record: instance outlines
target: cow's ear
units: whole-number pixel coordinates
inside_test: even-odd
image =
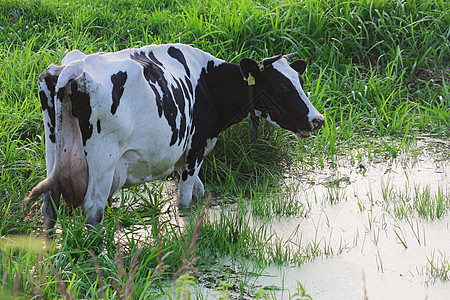
[[[260,71],[259,65],[253,60],[248,58],[244,58],[240,60],[240,69],[241,73],[244,78],[248,78],[250,72],[253,75],[257,75]]]
[[[306,61],[302,60],[296,60],[290,64],[291,68],[292,68],[296,71],[301,75],[303,74],[305,70],[307,65]]]

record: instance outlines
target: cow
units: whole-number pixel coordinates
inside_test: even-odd
[[[42,211],[46,230],[54,228],[61,194],[70,208],[82,206],[88,225],[94,226],[102,224],[106,204],[115,191],[123,187],[133,186],[167,176],[176,170],[180,176],[178,203],[179,208],[188,208],[193,198],[204,196],[204,187],[198,175],[205,156],[214,147],[220,132],[248,117],[255,121],[261,117],[280,127],[291,131],[301,138],[307,138],[312,131],[320,130],[325,118],[313,106],[303,90],[303,75],[307,63],[303,60],[288,61],[298,54],[280,55],[264,59],[261,67],[254,59],[242,58],[238,64],[229,63],[188,45],[180,44],[163,44],[122,50],[117,52],[85,54],[77,50],[72,51],[65,55],[60,66],[52,64],[39,76],[39,94],[43,112],[47,177],[33,188],[27,198],[35,198],[43,194],[43,204]]]

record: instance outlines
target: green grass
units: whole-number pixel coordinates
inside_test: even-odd
[[[407,219],[415,217],[419,217],[429,221],[442,218],[447,215],[450,210],[450,196],[445,187],[440,187],[435,193],[431,193],[429,187],[422,188],[419,186],[408,188],[403,192],[397,191],[392,187],[387,187],[383,189],[383,197],[386,202],[386,210],[399,219]]]
[[[439,280],[443,282],[450,280],[450,263],[448,259],[443,252],[439,251],[436,254],[436,251],[433,251],[430,257],[427,258],[428,262],[427,263],[425,272],[429,277],[430,283],[433,281]]]
[[[235,203],[240,215],[225,209],[217,221],[205,220],[196,243],[203,269],[208,269],[218,255],[252,257],[261,262],[294,262],[299,264],[333,252],[315,245],[306,245],[295,256],[279,245],[266,243],[268,236],[266,225],[270,217],[308,216],[308,209],[296,202],[282,188],[285,174],[289,171],[306,178],[312,168],[332,165],[334,161],[346,158],[356,163],[364,159],[373,161],[395,157],[410,150],[419,132],[432,133],[444,139],[449,138],[450,104],[449,86],[450,70],[450,4],[444,0],[348,1],[335,0],[277,1],[209,0],[180,2],[169,0],[71,1],[5,0],[0,2],[0,195],[0,235],[5,240],[16,234],[41,234],[40,202],[25,203],[23,199],[32,187],[45,176],[43,127],[37,90],[37,76],[51,63],[58,63],[67,51],[77,49],[85,52],[112,51],[154,43],[179,42],[188,43],[228,61],[236,62],[243,57],[258,59],[280,53],[298,52],[309,64],[305,76],[305,90],[316,107],[326,118],[325,126],[312,139],[298,140],[291,134],[263,122],[258,143],[250,144],[248,122],[236,125],[222,134],[215,149],[207,158],[201,174],[207,188],[226,203]],[[0,256],[1,296],[13,294],[20,298],[38,297],[53,298],[66,297],[121,298],[133,292],[136,299],[171,294],[169,286],[174,269],[181,268],[184,249],[195,229],[197,212],[189,218],[186,232],[161,219],[167,199],[161,196],[160,187],[151,188],[140,187],[121,193],[122,207],[107,211],[103,232],[84,230],[84,218],[77,209],[71,217],[62,209],[59,222],[58,247],[40,251],[2,245]],[[444,190],[438,196],[419,190],[408,205],[396,206],[395,213],[412,209],[414,214],[431,221],[448,212],[448,196]],[[133,235],[133,224],[149,227],[150,237],[140,242]],[[329,202],[335,203],[343,199],[338,187],[329,186]],[[113,238],[120,228],[128,232],[122,249]],[[246,225],[250,216],[256,220],[259,229],[251,232]],[[443,270],[437,277],[448,278],[448,267],[431,268]],[[163,265],[168,265],[164,272],[158,273]],[[137,270],[133,267],[135,257],[138,262]],[[184,277],[179,286],[190,281]],[[160,257],[171,252],[162,262]]]

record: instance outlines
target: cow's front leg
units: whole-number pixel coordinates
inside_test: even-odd
[[[204,188],[202,183],[198,175],[201,165],[201,163],[197,163],[196,167],[190,170],[186,168],[181,174],[179,189],[178,204],[179,208],[189,208],[192,201],[193,197],[198,198],[203,197],[204,193]]]
[[[193,188],[193,197],[197,198],[195,199],[203,198],[205,193],[204,185],[203,184],[198,175],[195,178],[195,180]]]
[[[205,190],[203,184],[199,178],[198,174],[203,162],[204,157],[214,146],[218,138],[201,138],[207,134],[199,134],[198,136],[193,138],[192,144],[197,145],[188,150],[186,159],[178,166],[177,170],[181,175],[178,202],[179,208],[188,208],[192,202],[193,196],[198,199],[204,197]]]

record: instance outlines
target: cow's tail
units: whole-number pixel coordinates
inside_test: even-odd
[[[58,182],[61,169],[61,151],[64,140],[63,129],[63,122],[64,116],[68,116],[70,112],[70,101],[69,97],[70,81],[78,76],[80,72],[67,72],[67,67],[59,77],[58,82],[55,88],[56,96],[54,100],[55,112],[55,139],[56,143],[55,150],[55,157],[52,169],[49,175],[34,187],[25,199],[24,201],[36,198],[52,189]]]

